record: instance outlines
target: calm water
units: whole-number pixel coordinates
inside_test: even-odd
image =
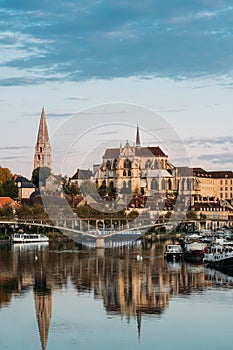
[[[66,244],[43,246],[14,246],[0,245],[0,349],[21,350],[44,349],[51,350],[104,349],[119,350],[134,349],[205,350],[223,349],[233,350],[233,278],[215,271],[206,269],[201,265],[197,266],[183,263],[166,263],[163,258],[164,247],[162,243],[146,247],[140,245],[109,250],[98,250],[82,248],[71,242]],[[141,262],[136,259],[138,254],[144,257]]]

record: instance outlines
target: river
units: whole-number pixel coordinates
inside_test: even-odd
[[[92,249],[78,245],[73,242],[53,242],[48,245],[44,244],[24,245],[0,245],[0,349],[21,350],[75,350],[79,349],[98,350],[108,349],[115,350],[137,349],[180,350],[231,350],[233,346],[233,277],[205,268],[202,264],[197,265],[175,262],[168,263],[163,259],[164,243],[151,243],[146,246],[139,244],[111,249]],[[143,258],[138,260],[137,255]]]

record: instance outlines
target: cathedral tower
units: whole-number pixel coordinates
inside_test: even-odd
[[[48,167],[51,171],[52,169],[52,163],[51,148],[50,144],[48,131],[44,107],[43,107],[41,115],[40,123],[38,133],[37,144],[36,142],[34,161],[34,169],[38,168],[39,167]]]

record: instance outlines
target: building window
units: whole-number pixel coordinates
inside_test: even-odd
[[[220,180],[220,184],[222,185],[223,184],[223,180]]]
[[[124,169],[123,174],[124,178],[126,175],[126,171]]]
[[[165,179],[162,179],[162,190],[166,190],[166,183]]]
[[[131,170],[128,170],[128,176],[131,177]]]
[[[158,181],[156,179],[152,179],[151,184],[151,190],[158,190]]]

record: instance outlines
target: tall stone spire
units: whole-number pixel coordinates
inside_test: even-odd
[[[44,108],[43,106],[42,110],[39,128],[38,132],[37,143],[35,148],[34,165],[34,169],[38,168],[39,167],[48,167],[51,171],[52,167],[52,162],[51,149],[48,131]]]
[[[139,126],[137,125],[136,140],[136,147],[140,147],[141,145],[140,139]]]

